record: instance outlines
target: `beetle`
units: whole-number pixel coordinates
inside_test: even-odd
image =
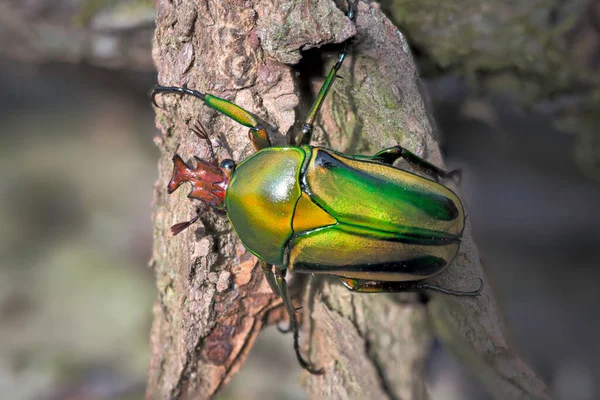
[[[287,271],[338,276],[349,290],[366,293],[431,290],[458,296],[478,296],[483,288],[483,280],[476,291],[462,292],[444,288],[422,281],[438,273],[452,262],[458,252],[466,218],[462,203],[456,194],[437,180],[454,177],[458,171],[446,172],[398,145],[381,151],[372,156],[348,155],[327,148],[310,145],[314,120],[344,60],[350,44],[346,42],[316,98],[303,126],[298,146],[273,147],[265,129],[250,112],[224,99],[181,86],[156,86],[151,94],[154,105],[158,94],[177,93],[196,97],[212,108],[249,128],[249,138],[256,152],[238,164],[228,158],[218,163],[196,159],[196,166],[188,165],[178,154],[173,157],[174,168],[167,192],[172,193],[185,182],[191,182],[192,189],[188,197],[199,200],[215,208],[224,209],[237,235],[245,247],[260,260],[266,278],[273,292],[282,298],[288,314],[294,338],[294,347],[300,366],[314,374],[323,373],[303,357],[300,351],[298,325],[285,278]],[[392,166],[398,159],[403,159],[430,179]],[[192,220],[174,225],[171,230],[175,235],[199,219],[199,213]],[[355,4],[349,1],[348,18],[355,20]],[[203,129],[195,128],[195,132],[205,140],[209,137]]]

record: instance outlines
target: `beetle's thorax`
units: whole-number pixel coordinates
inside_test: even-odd
[[[302,193],[299,181],[300,171],[306,157],[305,151],[298,147],[271,147],[260,151],[245,160],[237,166],[231,178],[225,200],[228,216],[236,232],[246,247],[253,253],[269,263],[278,265],[282,264],[285,245],[292,235],[292,220],[296,205]]]

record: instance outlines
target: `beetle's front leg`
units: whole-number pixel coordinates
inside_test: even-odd
[[[309,361],[306,361],[300,352],[298,323],[296,318],[295,311],[288,293],[287,283],[285,279],[286,271],[279,268],[275,267],[275,273],[276,281],[290,320],[290,328],[293,332],[294,344],[294,348],[298,360],[301,366],[309,372],[313,374],[323,374],[323,369],[317,369],[313,367]]]
[[[306,145],[311,143],[313,126],[317,115],[325,99],[337,76],[337,73],[341,67],[348,51],[350,45],[348,40],[344,45],[343,49],[338,56],[338,60],[331,69],[324,82],[313,104],[303,125],[300,137],[297,142],[300,145]],[[356,8],[357,2],[354,0],[348,0],[348,11],[346,15],[350,20],[354,22],[356,18]]]
[[[450,295],[459,296],[479,296],[484,287],[483,280],[480,279],[480,287],[473,291],[458,291],[445,288],[425,282],[419,281],[402,281],[398,282],[394,281],[372,281],[357,279],[341,277],[341,280],[345,287],[352,291],[360,293],[374,293],[397,292],[415,292],[427,290],[439,292]]]
[[[158,94],[165,93],[175,93],[186,94],[200,99],[208,106],[227,116],[237,122],[249,128],[249,138],[253,145],[256,151],[260,150],[264,148],[271,147],[271,143],[265,129],[256,119],[252,114],[239,106],[233,103],[207,93],[202,93],[198,91],[190,89],[186,87],[171,87],[156,85],[151,94],[152,100],[155,106],[159,107],[155,98]]]
[[[444,179],[448,179],[456,176],[460,177],[460,170],[445,171],[438,167],[432,164],[406,149],[398,145],[393,147],[385,149],[372,156],[360,156],[357,158],[367,159],[391,165],[396,161],[401,158],[407,161],[413,168],[434,178],[437,180],[441,178]]]

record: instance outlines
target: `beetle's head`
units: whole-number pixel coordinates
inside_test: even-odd
[[[192,183],[192,189],[188,196],[189,198],[198,199],[215,208],[223,208],[224,201],[228,184],[232,173],[235,168],[235,164],[233,160],[227,159],[222,161],[219,165],[208,163],[196,157],[196,167],[194,168],[185,163],[179,155],[174,155],[173,160],[174,167],[172,177],[168,185],[168,193],[171,194],[183,183],[188,182]],[[193,220],[175,225],[171,228],[174,235],[177,234],[196,221],[198,217],[195,217]]]

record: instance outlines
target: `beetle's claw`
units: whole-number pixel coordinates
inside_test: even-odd
[[[484,283],[482,278],[478,278],[480,282],[480,284],[479,288],[473,291],[469,292],[457,292],[458,295],[463,296],[480,296],[481,292],[482,292],[484,287]]]
[[[317,369],[309,361],[305,360],[300,351],[300,347],[298,341],[298,332],[296,328],[295,330],[295,325],[291,325],[291,327],[294,331],[294,348],[298,361],[302,368],[306,370],[310,373],[314,375],[320,375],[324,373],[324,369],[322,368]]]
[[[324,372],[324,368],[320,368],[318,369],[313,366],[308,362],[298,353],[297,352],[297,357],[299,362],[303,369],[307,370],[310,373],[314,375],[322,375]]]
[[[156,97],[158,93],[158,92],[155,87],[151,92],[150,94],[153,105],[158,108],[161,108],[156,101]]]
[[[477,290],[473,292],[475,296],[479,296],[481,293],[484,287],[484,282],[482,278],[478,278],[480,282],[480,286]]]
[[[324,368],[316,369],[312,367],[307,367],[309,368],[305,368],[308,372],[314,375],[320,375],[324,374]]]

